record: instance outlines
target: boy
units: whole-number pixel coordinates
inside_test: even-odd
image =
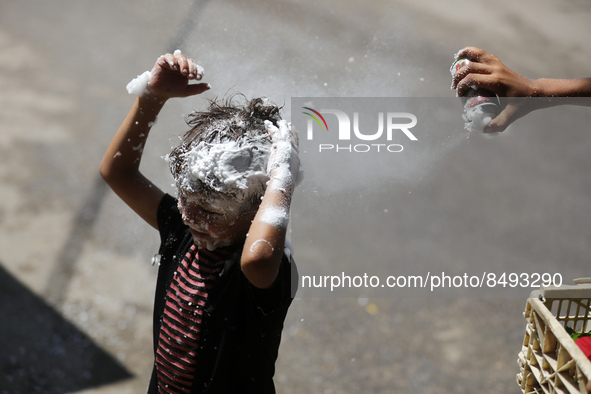
[[[101,162],[101,175],[118,196],[161,235],[160,262],[154,307],[154,343],[155,363],[148,393],[275,393],[272,377],[284,320],[293,295],[291,291],[293,265],[289,251],[284,248],[290,203],[298,172],[297,139],[285,121],[279,119],[278,108],[261,99],[256,99],[242,107],[212,103],[209,112],[191,114],[192,128],[168,157],[178,190],[178,201],[155,186],[139,172],[139,165],[147,135],[160,110],[168,99],[199,94],[210,88],[206,83],[188,84],[192,80],[200,80],[204,71],[192,61],[177,51],[160,57],[151,72],[143,75],[144,88],[134,89],[139,96],[114,137]]]

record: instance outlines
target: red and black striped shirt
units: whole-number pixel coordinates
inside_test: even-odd
[[[210,251],[198,249],[193,244],[178,266],[167,293],[156,355],[156,367],[160,393],[190,393],[192,387],[196,361],[198,356],[201,337],[202,318],[210,290],[214,287],[224,266],[224,261],[231,256],[230,252],[223,250]]]

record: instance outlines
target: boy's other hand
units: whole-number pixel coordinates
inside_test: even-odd
[[[272,146],[267,167],[267,171],[270,175],[273,170],[281,168],[288,170],[291,177],[290,183],[293,187],[300,179],[300,164],[298,147],[299,143],[298,137],[296,131],[292,129],[291,124],[281,119],[276,127],[271,121],[265,121],[266,130],[270,134],[272,141]]]
[[[177,50],[174,54],[168,53],[159,57],[156,62],[151,72],[150,79],[146,95],[163,100],[178,97],[186,97],[202,93],[211,87],[206,83],[190,84],[190,80],[201,80],[203,76],[203,68],[196,64],[194,60],[187,57]]]
[[[451,88],[457,90],[458,96],[462,96],[472,87],[485,89],[494,93],[500,97],[507,97],[507,103],[497,117],[485,128],[484,132],[499,132],[504,130],[514,121],[535,109],[526,105],[526,100],[511,100],[520,97],[534,97],[538,95],[536,82],[521,75],[506,66],[494,55],[476,47],[465,47],[456,54],[456,58],[464,57],[470,59],[469,63],[461,68],[453,75]]]

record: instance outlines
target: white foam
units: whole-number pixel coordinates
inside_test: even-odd
[[[272,152],[270,156],[267,171],[275,170],[273,186],[279,189],[285,190],[289,190],[299,182],[301,176],[299,154],[297,147],[298,143],[298,139],[296,131],[292,129],[291,124],[284,120],[280,120],[277,127],[269,121],[265,121],[265,126],[272,138],[273,143]]]
[[[183,154],[184,161],[183,168],[177,179],[177,187],[188,203],[198,203],[219,214],[234,216],[239,215],[249,197],[263,194],[269,178],[266,172],[269,153],[269,143],[261,137],[257,138],[244,138],[238,142],[234,141],[213,144],[202,142]],[[179,198],[179,209],[183,215],[183,220],[195,231],[208,234],[212,239],[195,239],[196,244],[211,250],[231,244],[232,239],[226,235],[217,234],[211,231],[207,219],[200,224],[188,221]],[[217,193],[201,194],[200,183]]]
[[[197,79],[201,79],[204,75],[204,68],[193,61],[192,62],[196,71],[195,72],[196,77]]]
[[[254,248],[256,244],[263,243],[268,244],[271,249],[271,251],[274,251],[274,249],[271,243],[268,241],[264,239],[259,239],[252,243],[252,244],[250,248],[250,252],[254,252]]]
[[[276,206],[272,206],[263,208],[259,219],[263,222],[277,228],[286,228],[288,224],[289,220],[289,209],[284,207]]]
[[[126,88],[129,94],[138,96],[142,96],[148,88],[151,76],[151,71],[146,71],[139,75],[127,84]],[[192,60],[191,60],[195,68],[195,72],[197,79],[201,79],[204,75],[204,69],[199,65]],[[180,55],[183,53],[178,49],[172,53],[176,56]]]
[[[269,180],[266,171],[269,152],[268,147],[260,141],[254,141],[241,145],[234,141],[217,144],[202,142],[184,154],[185,158],[185,169],[179,179],[179,188],[189,190],[195,190],[196,184],[199,180],[213,190],[224,193],[239,193],[248,190],[249,194],[260,191],[262,193],[265,183]]]
[[[482,106],[476,106],[474,107],[465,109],[462,116],[464,121],[464,128],[470,132],[476,132],[483,133],[484,129],[493,120],[493,115],[484,111]]]
[[[140,96],[144,94],[148,87],[150,81],[151,75],[151,71],[146,71],[135,78],[127,84],[126,88],[129,94]]]

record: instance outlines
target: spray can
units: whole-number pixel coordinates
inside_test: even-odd
[[[501,106],[499,97],[494,93],[488,90],[479,88],[469,88],[461,98],[462,104],[465,112],[471,112],[481,107],[483,113],[492,118],[496,117],[500,112]],[[466,57],[460,57],[453,63],[450,69],[452,76],[461,68],[470,62],[470,59]]]

